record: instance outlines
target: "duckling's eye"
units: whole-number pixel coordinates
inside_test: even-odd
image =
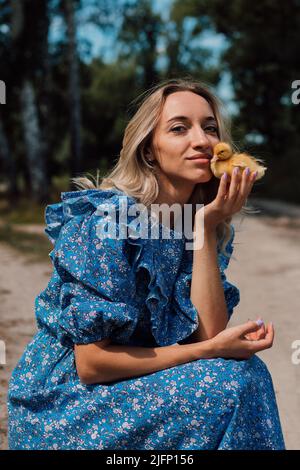
[[[171,132],[178,133],[181,131],[177,129],[185,129],[185,127],[183,126],[177,126],[173,128],[172,127]]]

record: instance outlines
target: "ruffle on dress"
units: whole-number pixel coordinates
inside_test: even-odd
[[[148,293],[145,304],[150,313],[152,334],[159,347],[176,343],[190,336],[198,325],[198,313],[190,300],[191,266],[189,272],[181,271],[185,238],[161,239],[162,227],[159,223],[159,239],[143,238],[131,227],[136,216],[119,217],[125,200],[127,207],[137,203],[136,199],[116,189],[108,190],[89,190],[62,193],[62,202],[46,206],[45,217],[47,226],[45,232],[54,245],[50,255],[53,264],[62,281],[60,296],[60,311],[57,319],[58,325],[58,335],[62,344],[71,347],[75,344],[85,344],[101,340],[108,337],[117,342],[125,342],[133,333],[144,312],[136,302],[136,277],[140,269],[145,269],[149,274]],[[127,238],[107,238],[99,236],[99,226],[103,227],[108,219],[118,237],[123,230],[128,229]],[[115,217],[104,218],[104,211],[113,206]],[[229,289],[228,282],[224,281],[225,288]]]
[[[190,299],[190,294],[192,277],[193,259],[193,251],[187,250],[184,257],[183,257],[178,277],[175,284],[174,295],[174,302],[176,306],[176,310],[193,318],[195,318],[194,307]],[[220,252],[219,245],[217,249],[218,255],[218,262],[224,293],[227,309],[228,319],[230,320],[235,306],[237,306],[240,301],[240,291],[236,286],[228,281],[225,272],[228,267],[230,259],[234,249],[233,244],[235,233],[234,227],[231,223],[231,235],[226,245],[225,250],[228,256]],[[202,315],[200,311],[198,315]]]
[[[225,271],[228,267],[231,256],[234,250],[233,242],[235,235],[235,230],[233,224],[231,224],[231,236],[226,246],[225,250],[230,256],[226,256],[218,250],[218,262],[220,269],[221,278],[223,286],[227,308],[228,318],[230,319],[233,313],[234,307],[237,306],[240,301],[240,292],[238,288],[233,284],[228,281],[226,276]]]

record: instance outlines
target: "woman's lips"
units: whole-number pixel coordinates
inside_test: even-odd
[[[210,160],[205,158],[194,158],[192,159],[187,159],[194,162],[205,164],[203,163],[209,163]]]

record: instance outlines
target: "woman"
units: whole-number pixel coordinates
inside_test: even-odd
[[[272,324],[264,326],[260,320],[225,329],[239,298],[239,290],[227,281],[225,273],[233,247],[234,230],[231,220],[232,215],[241,210],[251,190],[256,175],[234,175],[229,185],[224,175],[220,182],[211,173],[209,163],[215,144],[220,140],[231,141],[218,101],[206,87],[190,80],[173,79],[160,84],[150,90],[126,129],[120,158],[112,172],[98,185],[85,178],[75,180],[82,190],[62,193],[62,202],[48,206],[46,211],[47,233],[55,246],[50,255],[54,268],[49,284],[36,300],[36,314],[39,331],[27,347],[12,375],[8,396],[10,449],[285,449],[272,381],[266,365],[254,354],[273,345],[274,330]],[[177,218],[173,216],[168,227],[158,220],[159,238],[146,238],[129,230],[126,238],[106,238],[99,235],[100,222],[106,222],[103,210],[109,210],[108,221],[118,234],[133,223],[129,215],[125,224],[111,216],[111,207],[121,216],[124,199],[130,209],[139,203],[146,207],[151,228],[156,224],[151,204],[180,204],[184,216],[188,202],[193,206],[194,250],[186,249],[186,235],[177,238]],[[204,215],[195,203],[204,204]],[[204,244],[197,245],[203,230]],[[167,229],[171,235],[169,239],[162,236]]]

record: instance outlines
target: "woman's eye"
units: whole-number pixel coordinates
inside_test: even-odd
[[[185,127],[180,125],[181,126],[177,126],[171,129],[171,132],[177,133],[181,133],[183,131],[187,129]],[[216,126],[210,125],[212,126],[208,126],[204,129],[207,130],[209,132],[218,134],[218,128]]]
[[[180,132],[180,129],[185,129],[185,127],[183,126],[177,126],[173,128],[172,127],[171,132]]]
[[[215,126],[207,126],[206,129],[210,129],[210,133],[211,132],[217,133],[218,131],[217,127]]]

